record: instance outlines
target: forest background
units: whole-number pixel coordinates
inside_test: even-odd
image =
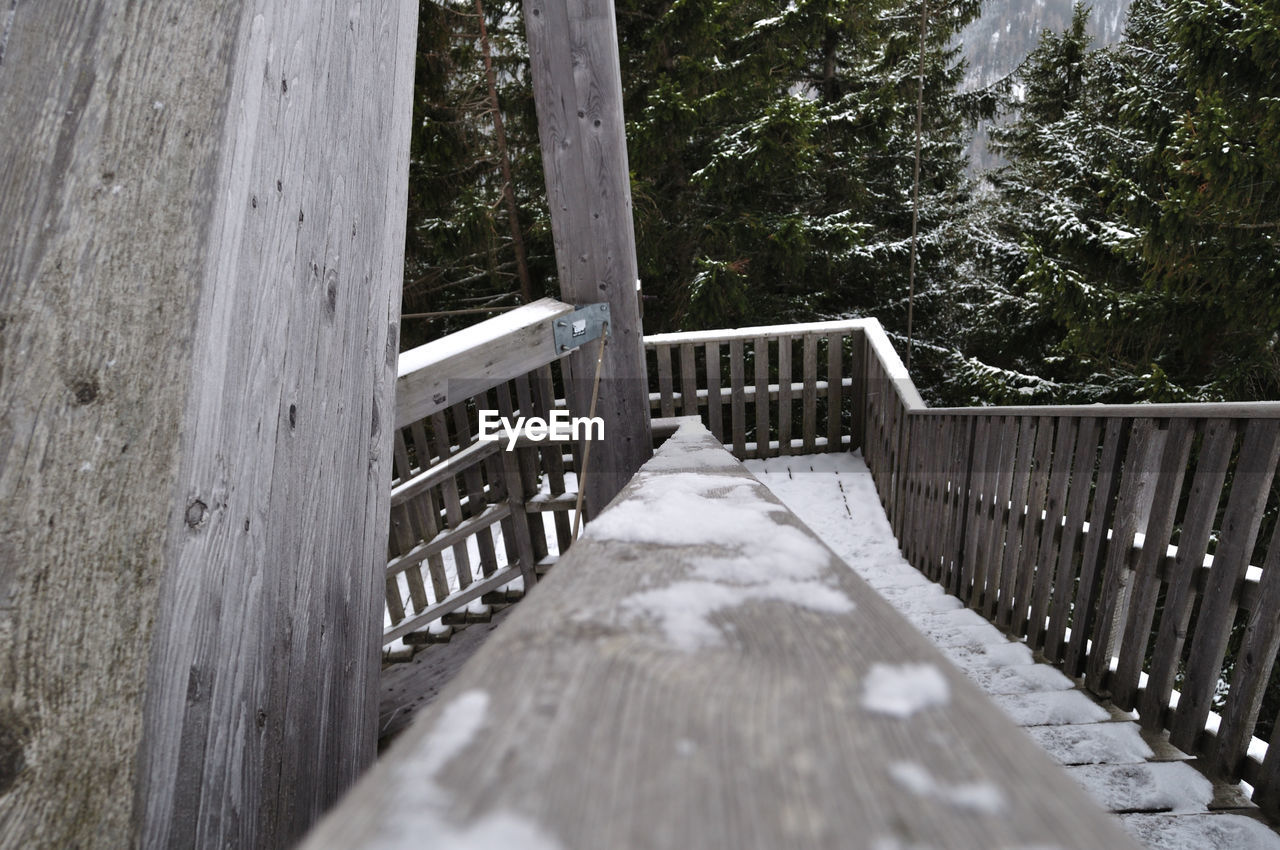
[[[617,0],[617,17],[636,234],[646,333],[867,316],[879,318],[905,357],[910,298],[912,375],[930,405],[1280,399],[1280,0],[1100,0],[1099,8],[971,0]],[[510,0],[423,0],[420,21],[401,346],[416,345],[558,288],[520,7]],[[919,106],[918,255],[914,277],[909,273]]]

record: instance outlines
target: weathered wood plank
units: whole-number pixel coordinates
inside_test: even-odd
[[[706,368],[708,400],[708,427],[720,442],[724,443],[723,412],[721,386],[720,346],[717,342],[709,341],[704,344],[705,364]]]
[[[1042,516],[1047,506],[1047,496],[1054,431],[1054,419],[1047,417],[1037,419],[1033,460],[1034,466],[1027,492],[1027,512],[1015,568],[1016,580],[1013,586],[1014,612],[1011,623],[1011,631],[1016,635],[1026,635],[1039,558],[1039,546],[1043,521]]]
[[[554,344],[553,322],[571,312],[574,307],[549,298],[544,298],[403,353],[398,358],[395,425],[401,427],[430,416],[493,387],[514,375],[527,373],[561,356]]]
[[[1079,582],[1072,612],[1072,626],[1063,661],[1063,669],[1070,676],[1079,677],[1084,671],[1086,644],[1096,612],[1095,605],[1102,577],[1102,564],[1107,544],[1105,530],[1110,528],[1119,484],[1120,465],[1126,451],[1130,424],[1127,420],[1108,419],[1105,426],[1102,450],[1099,460],[1089,523],[1091,533],[1086,536],[1079,573]]]
[[[1024,523],[1030,522],[1027,512],[1028,496],[1038,420],[1031,417],[1022,417],[1018,423],[1018,442],[1016,458],[1013,467],[1008,499],[1007,518],[1003,531],[1003,544],[998,575],[992,582],[998,594],[998,599],[988,600],[988,610],[995,610],[995,624],[1008,630],[1013,616],[1013,601],[1014,589],[1017,583]]]
[[[828,388],[827,399],[827,452],[842,451],[843,423],[842,394],[844,350],[843,335],[833,334],[827,337],[827,384]]]
[[[1251,606],[1240,650],[1237,654],[1228,695],[1217,737],[1217,752],[1211,757],[1216,769],[1229,780],[1240,777],[1244,757],[1247,752],[1270,679],[1280,641],[1280,618],[1274,615],[1280,609],[1280,523],[1278,523],[1270,541],[1262,571],[1258,600]],[[1268,794],[1274,798],[1276,792],[1268,789]]]
[[[1171,420],[1160,460],[1150,516],[1144,533],[1145,539],[1135,569],[1129,614],[1122,640],[1119,665],[1111,680],[1110,689],[1113,701],[1124,710],[1131,710],[1135,707],[1139,683],[1150,637],[1161,586],[1159,575],[1172,534],[1194,434],[1194,422],[1186,419]]]
[[[476,516],[487,507],[480,464],[471,464],[463,470],[462,476],[467,495],[466,516]],[[480,559],[480,570],[482,575],[490,575],[497,566],[496,552],[491,534],[486,531],[477,535],[477,546]],[[450,408],[450,416],[453,422],[458,444],[462,446],[472,445],[472,435],[466,405],[461,403]]]
[[[520,473],[520,485],[525,500],[531,498],[539,491],[539,476],[543,467],[552,463],[547,457],[553,454],[563,462],[560,446],[555,444],[543,444],[541,448],[531,444],[517,448]],[[546,528],[542,514],[525,512],[525,519],[536,559],[540,560],[548,555]],[[533,412],[543,416],[546,412],[539,407],[539,401],[535,399],[529,376],[521,375],[514,379],[518,409],[524,413]]]
[[[1133,423],[1118,491],[1116,507],[1111,521],[1107,526],[1091,527],[1091,536],[1096,536],[1093,529],[1110,529],[1111,536],[1106,545],[1105,561],[1099,581],[1097,612],[1092,625],[1092,643],[1085,667],[1086,686],[1096,694],[1104,694],[1104,680],[1109,674],[1112,653],[1119,641],[1127,615],[1132,575],[1130,560],[1136,534],[1145,527],[1154,494],[1154,480],[1167,432],[1156,428],[1152,419],[1142,418]]]
[[[756,444],[755,456],[762,458],[770,456],[769,446],[770,438],[769,377],[769,340],[764,337],[757,337],[753,343],[753,358],[755,385],[754,403]]]
[[[465,518],[462,508],[460,492],[455,475],[449,475],[439,486],[444,505],[447,526],[452,529],[457,528]],[[432,426],[431,440],[437,455],[442,458],[449,458],[452,442],[443,413],[436,413],[429,418]],[[458,577],[460,588],[470,584],[472,576],[470,553],[464,541],[460,541],[453,548],[455,573]]]
[[[813,334],[805,334],[802,343],[802,378],[804,386],[802,393],[802,439],[805,453],[813,453],[815,449],[817,361],[816,349],[817,337]]]
[[[501,827],[514,845],[577,848],[793,847],[904,846],[982,847],[1052,845],[1070,848],[1133,848],[1126,834],[927,641],[836,559],[736,463],[705,463],[708,440],[684,444],[704,451],[681,472],[706,477],[706,499],[720,515],[739,510],[745,521],[708,525],[694,543],[674,547],[659,534],[666,476],[650,474],[632,483],[546,579],[544,589],[522,602],[366,780],[303,846],[389,848],[406,835],[479,834]],[[827,600],[820,607],[773,597],[768,590],[777,577],[773,560],[761,561],[765,585],[743,586],[739,569],[706,571],[706,564],[742,564],[742,529],[754,527],[765,558],[786,548],[789,575]],[[665,606],[694,580],[714,587],[717,604],[677,621]],[[928,683],[930,697],[898,708],[879,701],[904,697],[886,678]],[[663,460],[678,461],[681,455],[667,442]],[[655,529],[654,540],[635,539],[642,528]]]
[[[974,450],[969,481],[967,505],[963,519],[965,547],[960,581],[956,590],[961,598],[967,601],[971,600],[975,591],[975,577],[979,555],[980,527],[984,512],[985,501],[990,498],[992,473],[991,468],[993,464],[988,460],[993,438],[993,419],[979,416],[976,420],[974,439]]]
[[[545,417],[555,403],[554,383],[550,365],[541,368],[532,377],[535,406],[541,416]],[[542,462],[549,481],[549,491],[553,498],[566,493],[565,472],[562,453],[558,451],[549,451],[542,455]],[[566,552],[571,542],[571,525],[566,509],[554,512],[554,523],[559,552]]]
[[[793,418],[792,389],[792,355],[793,339],[790,335],[784,334],[778,337],[778,370],[779,380],[778,411],[779,450],[782,455],[792,454],[791,443]]]
[[[1206,426],[1179,538],[1178,549],[1172,572],[1168,579],[1165,602],[1152,655],[1152,664],[1147,683],[1139,700],[1140,722],[1149,729],[1160,729],[1164,721],[1164,712],[1169,703],[1196,594],[1194,579],[1203,564],[1236,436],[1232,420],[1211,420]]]
[[[11,3],[5,6],[0,69],[0,313],[4,322],[0,406],[0,847],[287,846],[373,760],[375,746],[379,619],[384,596],[395,364],[416,25],[413,4],[366,5],[358,19],[313,4]]]
[[[1035,580],[1026,635],[1028,644],[1034,650],[1040,650],[1044,645],[1049,608],[1062,537],[1062,523],[1064,517],[1073,458],[1072,452],[1079,423],[1074,419],[1058,420],[1046,500],[1045,516],[1040,532]]]
[[[1044,653],[1049,660],[1056,663],[1061,660],[1066,638],[1066,631],[1075,595],[1075,581],[1079,571],[1076,562],[1076,552],[1092,490],[1101,424],[1100,420],[1090,417],[1079,421],[1064,525],[1062,530]]]
[[[683,343],[680,350],[681,391],[683,400],[682,411],[684,415],[699,416],[696,373],[695,349],[693,343]]]
[[[529,71],[537,116],[559,284],[563,300],[576,304],[608,302],[611,314],[608,345],[604,348],[596,416],[601,416],[608,439],[592,446],[593,468],[583,481],[585,519],[590,519],[608,503],[652,452],[644,344],[637,286],[638,278],[616,24],[613,0],[523,0],[523,15],[530,60]],[[590,409],[599,348],[588,345],[569,356],[574,380],[565,382],[569,411],[583,417]]]
[[[673,393],[673,369],[671,357],[671,346],[661,345],[656,348],[656,356],[660,401],[660,412],[663,417],[671,417],[675,415],[675,409]]]
[[[745,442],[745,402],[743,390],[745,385],[743,354],[743,342],[736,339],[730,342],[730,388],[732,441],[734,456],[740,459],[746,457]]]
[[[1203,593],[1178,705],[1170,731],[1170,742],[1184,749],[1191,749],[1204,728],[1218,683],[1223,659],[1237,610],[1236,588],[1242,580],[1255,544],[1280,450],[1280,420],[1255,419],[1248,422],[1245,428],[1238,461],[1233,471],[1231,490],[1207,584]]]

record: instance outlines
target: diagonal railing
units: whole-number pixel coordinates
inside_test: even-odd
[[[1280,403],[1128,405],[927,409],[877,321],[851,321],[647,337],[653,405],[662,415],[700,413],[708,426],[740,458],[860,447],[901,547],[911,564],[1100,696],[1108,697],[1192,755],[1212,776],[1253,785],[1253,799],[1273,816],[1280,815],[1280,750],[1265,743],[1280,718],[1280,678],[1274,669],[1280,635],[1280,487],[1274,475],[1280,448]]]

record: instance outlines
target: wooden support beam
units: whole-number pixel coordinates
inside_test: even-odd
[[[374,758],[395,374],[416,30],[416,3],[102,2],[7,3],[0,35],[0,319],[0,847],[288,847]]]
[[[606,301],[611,307],[611,323],[602,366],[597,414],[604,419],[605,440],[593,446],[584,488],[587,519],[599,512],[652,453],[646,370],[637,293],[637,269],[624,124],[617,36],[613,0],[524,0],[524,16],[562,300],[578,305]],[[588,414],[599,344],[590,344],[570,357],[569,406],[574,415]]]

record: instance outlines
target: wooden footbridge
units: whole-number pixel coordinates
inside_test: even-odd
[[[877,321],[861,320],[653,336],[646,339],[656,439],[685,423],[575,543],[569,537],[581,456],[578,446],[522,439],[514,451],[475,438],[479,409],[544,417],[563,404],[566,359],[553,346],[526,342],[571,309],[548,300],[471,329],[470,351],[449,340],[406,355],[402,369],[384,641],[390,661],[478,619],[557,565],[312,841],[330,847],[373,833],[384,847],[410,827],[464,837],[502,827],[552,846],[666,846],[677,840],[733,846],[1021,846],[1051,840],[1060,846],[1123,846],[1057,766],[1011,730],[1013,725],[880,597],[830,558],[827,520],[808,517],[816,536],[753,480],[739,462],[782,464],[860,452],[911,572],[1004,633],[1002,655],[1057,667],[1022,676],[1052,685],[996,691],[996,700],[1067,724],[1137,716],[1127,739],[1166,760],[1135,779],[1219,787],[1199,805],[1276,812],[1276,756],[1255,733],[1272,674],[1280,629],[1268,577],[1280,575],[1274,520],[1280,404],[934,409],[925,408]],[[469,376],[454,394],[424,407],[419,381],[442,381],[433,347]],[[1187,811],[1185,798],[1114,791],[1121,811]],[[1221,814],[1200,828],[1246,847]],[[875,710],[877,676],[891,678],[884,698],[899,709]],[[500,353],[513,332],[525,340],[507,368]],[[1134,821],[1156,845],[1165,821]],[[402,787],[413,771],[427,771],[418,796]],[[867,554],[856,545],[842,553],[857,573]],[[962,629],[943,638],[943,653],[954,659]],[[463,364],[483,361],[490,375],[476,378]],[[1066,686],[1087,709],[1051,693]],[[442,801],[471,800],[462,816]],[[1100,731],[1104,751],[1122,730]],[[798,479],[791,492],[821,484]]]
[[[411,847],[1083,847],[1131,847],[1123,830],[948,661],[957,645],[936,647],[885,598],[948,592],[971,628],[1000,628],[1007,658],[1036,655],[1077,687],[1136,717],[1147,740],[1192,756],[1199,771],[1273,816],[1280,812],[1280,748],[1269,747],[1277,712],[1280,404],[926,409],[876,321],[864,320],[643,337],[616,31],[611,0],[524,0],[524,12],[561,298],[539,302],[397,358],[417,19],[412,1],[10,3],[0,30],[0,600],[0,847],[287,847]],[[862,548],[832,549],[741,465],[811,456],[863,459],[914,582],[901,592],[857,575]],[[380,666],[519,596],[526,597],[376,767]],[[529,430],[512,445],[478,440],[481,410],[548,419],[558,410],[602,420],[604,441],[554,443]]]

